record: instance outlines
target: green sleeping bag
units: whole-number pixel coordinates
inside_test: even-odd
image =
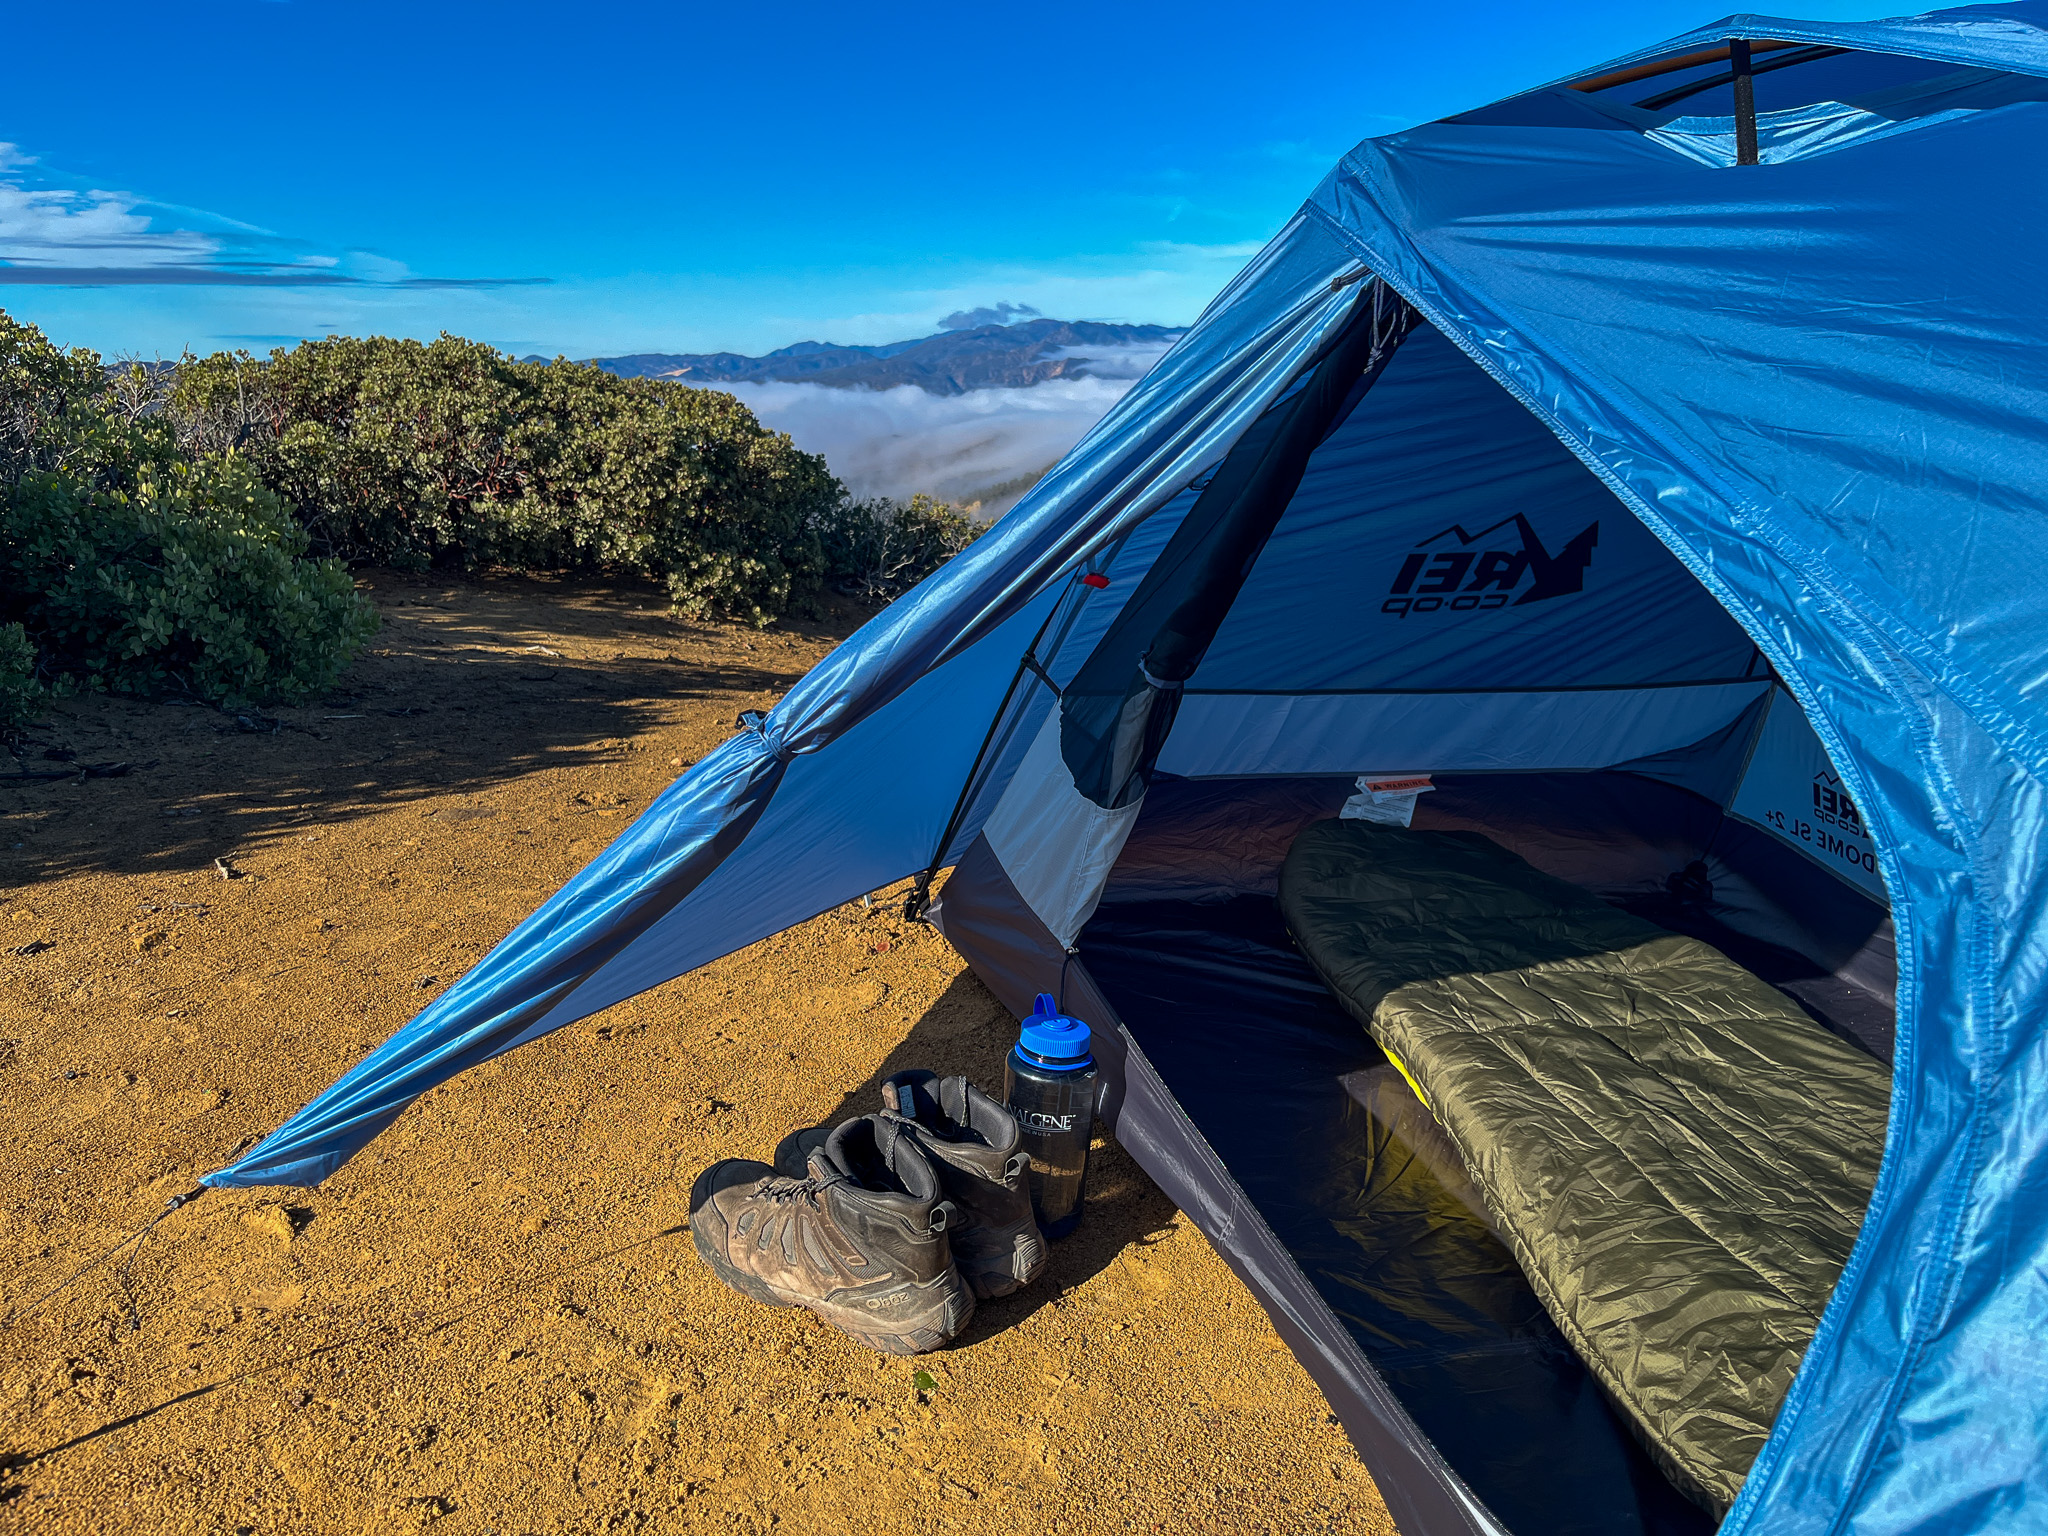
[[[1718,1514],[1726,1510],[1763,1443],[1856,1237],[1880,1164],[1889,1098],[1888,1068],[1815,1024],[1794,1002],[1704,943],[1669,933],[1552,877],[1477,833],[1416,831],[1350,820],[1312,824],[1293,843],[1280,878],[1280,901],[1294,938],[1328,985],[1409,1078],[1447,1132],[1542,1302],[1678,1485]]]

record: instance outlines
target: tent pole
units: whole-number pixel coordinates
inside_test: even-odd
[[[1637,108],[1653,111],[1660,110],[1688,97],[1725,84],[1732,84],[1735,77],[1732,72],[1692,80],[1671,89],[1635,102]],[[1750,74],[1756,75],[1805,64],[1851,52],[1846,48],[1815,46],[1752,63]],[[1752,44],[1752,55],[1762,51],[1762,45]]]
[[[1725,61],[1731,57],[1732,47],[1725,45],[1664,59],[1573,83],[1567,88],[1581,92],[1595,92],[1707,64]],[[1808,46],[1797,41],[1771,41],[1751,40],[1746,45],[1753,54]]]
[[[1757,165],[1759,161],[1758,139],[1750,42],[1744,39],[1731,39],[1729,45],[1738,165]]]

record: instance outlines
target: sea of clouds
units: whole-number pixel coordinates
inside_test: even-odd
[[[879,391],[797,383],[722,384],[772,429],[788,433],[799,448],[820,454],[855,496],[903,499],[922,491],[955,503],[981,502],[981,516],[999,515],[1022,494],[1027,480],[1051,466],[1120,399],[1166,349],[1156,345],[1082,351],[1091,364],[1089,377],[1058,379],[1023,388],[989,388],[943,397],[909,385]]]

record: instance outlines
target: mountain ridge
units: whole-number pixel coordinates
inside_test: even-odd
[[[984,325],[870,347],[804,340],[755,358],[727,351],[708,354],[645,353],[587,360],[596,366],[625,377],[667,378],[695,386],[773,382],[810,383],[839,388],[883,390],[910,384],[937,395],[958,395],[985,388],[1025,388],[1059,378],[1134,378],[1130,360],[1086,354],[1161,349],[1184,333],[1184,327],[1038,319],[1005,325]]]

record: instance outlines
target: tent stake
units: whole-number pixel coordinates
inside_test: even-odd
[[[1731,39],[1729,45],[1738,165],[1759,165],[1758,140],[1750,43],[1744,39]]]

